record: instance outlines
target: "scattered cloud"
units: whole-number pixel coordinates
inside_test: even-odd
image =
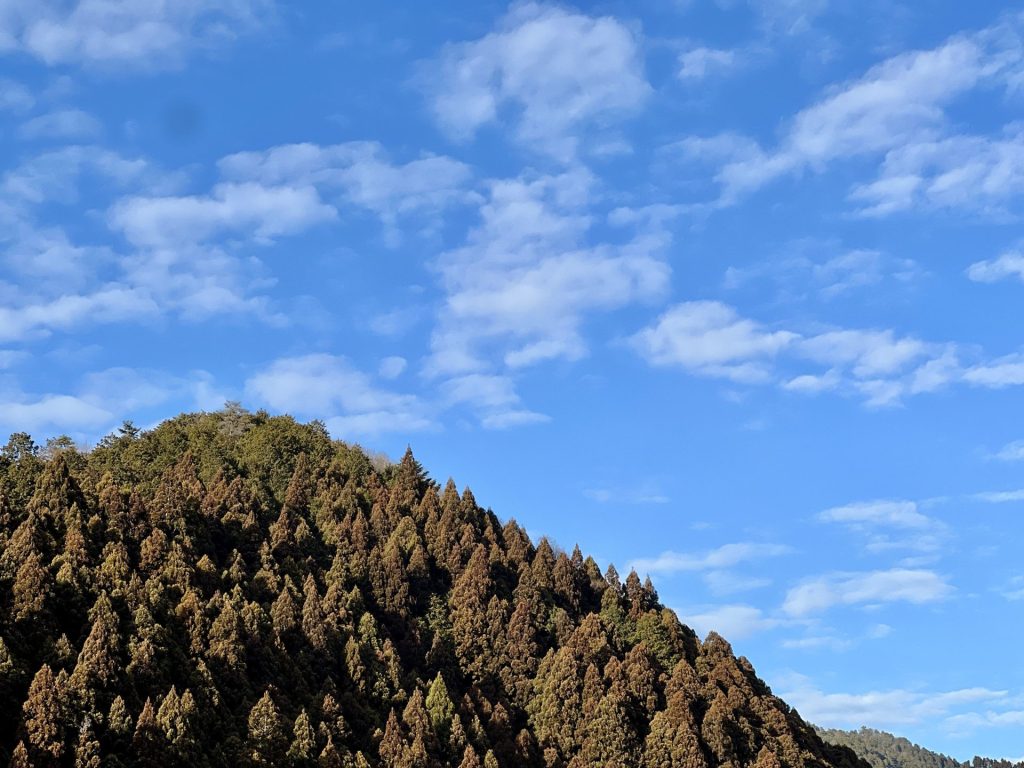
[[[983,492],[975,494],[973,498],[980,501],[997,504],[1024,501],[1024,489],[1014,489],[1016,490]]]
[[[632,561],[628,566],[640,573],[653,574],[671,574],[676,572],[718,570],[735,566],[749,561],[782,556],[793,553],[793,549],[785,545],[751,542],[740,542],[727,544],[703,553],[682,553],[667,551],[655,558],[643,558]]]
[[[449,157],[427,154],[403,164],[394,163],[377,142],[350,142],[336,145],[294,144],[276,146],[264,151],[236,153],[223,158],[217,166],[228,181],[255,183],[272,187],[282,186],[316,189],[340,206],[347,206],[368,211],[379,217],[393,243],[397,244],[400,238],[399,222],[410,216],[437,217],[449,206],[478,201],[478,195],[470,189],[472,173],[468,166]]]
[[[677,145],[685,157],[701,162],[719,162],[715,178],[720,188],[719,205],[730,205],[779,178],[807,172],[820,173],[835,162],[882,157],[884,161],[878,179],[853,189],[850,197],[863,205],[862,214],[883,215],[915,206],[998,208],[1020,190],[1024,172],[1019,132],[997,139],[949,134],[948,106],[978,87],[1013,87],[1022,59],[1014,30],[1020,19],[1008,17],[998,25],[972,34],[954,36],[936,48],[898,54],[869,69],[863,76],[835,88],[818,101],[794,115],[776,146],[770,150],[745,137],[727,134],[709,138],[688,137]]]
[[[1018,354],[1012,354],[985,363],[970,367],[964,372],[963,377],[966,382],[978,386],[995,389],[1000,389],[1011,386],[1019,386],[1024,385],[1024,355]]]
[[[0,423],[13,430],[26,431],[32,433],[89,430],[96,429],[110,422],[113,417],[112,412],[76,396],[59,394],[48,394],[32,399],[23,396],[12,400],[10,394],[0,402]]]
[[[730,604],[719,606],[695,613],[687,613],[681,616],[683,623],[694,629],[699,635],[704,636],[713,631],[733,641],[744,639],[760,632],[772,629],[780,625],[780,621],[765,615],[760,608],[744,604]]]
[[[1010,462],[1024,461],[1024,440],[1017,440],[1009,443],[1003,446],[995,455],[998,460]]]
[[[783,606],[784,612],[791,616],[802,617],[825,611],[835,606],[872,605],[893,602],[907,602],[915,604],[924,604],[945,600],[953,594],[954,589],[943,577],[929,569],[894,569],[855,573],[836,573],[807,580],[788,591]]]
[[[967,271],[967,275],[971,280],[976,282],[991,283],[1006,279],[1014,279],[1024,282],[1024,253],[1014,252],[1010,252],[1000,255],[997,259],[976,262],[970,265]],[[1024,162],[1021,167],[1024,169]]]
[[[476,373],[451,378],[441,383],[445,402],[448,406],[467,405],[476,412],[483,427],[491,429],[504,429],[549,421],[549,416],[521,408],[521,397],[517,394],[512,378],[503,375],[483,374]]]
[[[378,369],[378,373],[381,378],[389,380],[394,379],[401,375],[405,370],[407,366],[407,362],[405,358],[398,356],[390,356],[381,360]]]
[[[1012,601],[1017,601],[1024,600],[1024,576],[1016,576],[1009,580],[1009,581],[1001,591],[1002,596],[1006,599]]]
[[[955,346],[927,343],[909,336],[899,337],[891,330],[834,330],[805,335],[786,329],[771,329],[741,316],[733,307],[718,301],[697,301],[678,304],[666,311],[655,323],[632,336],[629,344],[652,365],[678,367],[697,375],[721,378],[744,384],[776,384],[783,389],[807,395],[833,390],[845,391],[861,397],[869,408],[898,405],[905,396],[938,390],[963,377]],[[811,363],[828,366],[825,371],[791,371],[793,365]]]
[[[633,347],[652,364],[662,366],[679,366],[695,373],[743,382],[759,382],[769,378],[769,371],[764,361],[769,360],[797,338],[796,334],[786,331],[770,331],[753,321],[740,317],[732,307],[716,301],[695,301],[677,305],[663,314],[654,325],[634,335],[631,340]]]
[[[877,552],[895,549],[908,549],[929,552],[940,548],[948,534],[947,527],[942,523],[920,512],[917,502],[896,500],[873,500],[832,508],[819,513],[817,517],[819,521],[839,524],[866,537],[868,551]]]
[[[956,725],[965,708],[981,705],[997,706],[1000,702],[1008,701],[1008,691],[976,687],[940,692],[900,689],[879,690],[860,693],[826,693],[813,684],[809,678],[799,675],[790,675],[779,688],[781,697],[797,709],[805,719],[823,727],[844,728],[858,728],[862,726],[898,731],[904,726],[940,721],[949,726]]]
[[[427,366],[429,375],[461,375],[480,372],[495,364],[514,371],[554,359],[577,360],[588,352],[580,329],[587,315],[660,298],[666,291],[670,269],[661,257],[666,242],[646,229],[625,245],[586,244],[593,221],[589,210],[595,179],[583,169],[560,174],[492,181],[480,211],[480,224],[471,230],[463,246],[443,254],[436,265],[446,295],[432,338],[432,354]]]
[[[429,80],[434,113],[441,126],[455,138],[466,139],[490,122],[511,120],[516,138],[525,145],[566,161],[575,156],[582,135],[587,129],[635,112],[652,92],[645,77],[637,32],[611,16],[593,17],[551,5],[525,1],[514,5],[495,31],[476,41],[447,46]]]
[[[203,370],[190,371],[186,376],[178,376],[154,370],[116,367],[87,373],[77,382],[73,393],[33,395],[8,390],[0,394],[0,425],[10,429],[45,435],[68,433],[90,439],[117,423],[138,413],[173,401],[187,408],[212,409],[219,407],[228,399],[215,385],[211,376]]]
[[[681,81],[699,83],[707,78],[730,70],[738,65],[740,58],[735,50],[716,49],[705,47],[695,47],[683,52],[679,55],[677,76]]]
[[[780,254],[750,266],[727,268],[723,287],[732,291],[747,288],[763,289],[766,280],[776,284],[780,300],[793,301],[813,298],[828,301],[852,296],[862,289],[894,283],[903,286],[918,280],[924,273],[913,260],[892,257],[873,249],[839,249],[833,244],[805,240],[791,244]]]
[[[102,124],[92,115],[79,109],[64,109],[40,115],[23,123],[19,129],[19,136],[24,139],[34,140],[47,139],[72,140],[93,140],[102,134]]]
[[[424,403],[416,396],[395,393],[378,387],[369,376],[353,367],[346,358],[325,354],[312,354],[304,356],[280,358],[250,377],[245,384],[246,398],[279,411],[323,420],[334,435],[343,439],[352,434],[364,435],[390,431],[418,431],[435,426]]]
[[[112,227],[122,232],[131,244],[143,247],[167,248],[182,244],[199,243],[224,233],[240,233],[262,241],[303,230],[318,223],[333,220],[337,212],[322,201],[313,187],[267,187],[254,183],[223,183],[215,186],[209,195],[176,197],[127,197],[117,202],[109,213]]]
[[[77,0],[73,2],[54,0],[35,0],[30,3],[17,2],[0,9],[0,51],[24,51],[51,65],[70,63],[109,67],[125,64],[150,68],[178,65],[190,48],[218,46],[265,23],[271,14],[274,4],[269,0],[178,0],[172,3],[156,3],[145,0],[123,0],[113,3],[102,0]]]

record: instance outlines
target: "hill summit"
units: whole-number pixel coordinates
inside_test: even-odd
[[[568,553],[479,507],[471,491],[432,481],[410,451],[395,465],[372,458],[359,447],[331,439],[322,425],[230,406],[219,412],[181,415],[145,433],[128,424],[86,453],[59,439],[40,449],[25,433],[12,436],[0,458],[0,759],[12,766],[384,766],[398,768],[527,766],[685,768],[863,766],[850,750],[827,744],[758,678],[750,664],[714,633],[703,642],[660,603],[651,582],[600,568],[577,549]]]

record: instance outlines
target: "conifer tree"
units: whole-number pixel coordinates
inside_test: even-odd
[[[294,724],[293,731],[293,737],[287,753],[288,763],[296,768],[307,768],[315,764],[316,752],[316,735],[306,711],[302,709]],[[328,741],[334,742],[329,734]]]
[[[33,677],[23,708],[23,720],[28,752],[33,764],[44,768],[57,765],[65,751],[63,727],[63,716],[56,679],[49,665],[43,665]]]
[[[276,766],[282,764],[288,745],[288,740],[285,734],[283,720],[277,707],[267,690],[251,710],[248,719],[248,747],[253,764],[259,766]]]

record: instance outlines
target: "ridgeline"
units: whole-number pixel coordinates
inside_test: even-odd
[[[904,738],[895,736],[889,733],[868,728],[851,731],[817,728],[819,735],[830,743],[851,748],[874,768],[1024,768],[1024,763],[1015,763],[1010,760],[975,757],[969,762],[961,762],[945,755],[928,750]]]

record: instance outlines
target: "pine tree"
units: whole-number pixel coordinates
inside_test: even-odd
[[[442,743],[447,743],[450,737],[453,718],[455,713],[455,707],[449,696],[447,687],[444,679],[439,671],[431,685],[425,702],[431,725],[438,740]]]
[[[305,708],[303,709],[296,719],[293,729],[293,737],[287,753],[288,763],[296,768],[307,768],[315,764],[316,752],[316,735]],[[332,740],[329,734],[328,740]]]
[[[249,735],[248,744],[249,754],[255,766],[276,766],[282,764],[289,743],[285,734],[283,720],[277,707],[267,690],[250,711],[248,722]]]
[[[100,744],[95,735],[90,718],[86,718],[79,731],[78,741],[75,750],[75,768],[100,768],[102,764],[100,753]]]
[[[27,740],[27,748],[33,764],[41,767],[56,766],[64,753],[63,716],[56,679],[49,665],[43,665],[33,677],[23,708],[24,727]]]

